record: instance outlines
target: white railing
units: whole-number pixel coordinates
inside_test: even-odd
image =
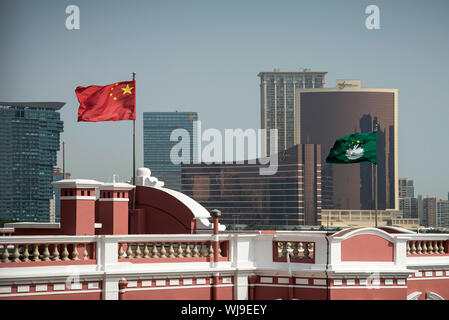
[[[11,263],[28,263],[30,267],[33,263],[44,262],[74,261],[83,260],[95,260],[96,240],[95,236],[13,236],[11,237],[0,237],[0,265]]]
[[[427,255],[448,255],[448,240],[426,240],[421,239],[417,240],[407,240],[407,255],[411,256],[420,255],[418,256]]]

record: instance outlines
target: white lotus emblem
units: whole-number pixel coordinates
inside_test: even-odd
[[[358,159],[363,156],[364,152],[364,149],[358,146],[360,145],[356,144],[351,148],[347,149],[346,153],[346,157],[350,160],[354,160]]]

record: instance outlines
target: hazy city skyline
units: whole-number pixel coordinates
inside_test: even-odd
[[[202,120],[204,128],[260,128],[260,93],[258,73],[278,68],[282,71],[297,71],[301,68],[327,72],[326,87],[335,87],[335,79],[361,79],[363,87],[378,88],[398,88],[399,101],[399,176],[414,179],[416,194],[426,194],[446,200],[449,187],[448,155],[446,140],[449,135],[449,112],[446,95],[449,48],[447,40],[449,3],[443,0],[433,2],[429,5],[422,1],[368,1],[348,0],[343,3],[332,1],[279,1],[274,3],[265,1],[209,1],[123,2],[103,1],[1,1],[0,6],[0,24],[2,47],[0,63],[0,101],[66,101],[60,113],[65,126],[61,139],[66,142],[66,169],[75,178],[90,178],[107,181],[117,172],[123,180],[132,175],[132,122],[77,123],[78,102],[75,95],[75,87],[131,80],[131,72],[137,72],[137,167],[143,166],[143,111],[195,111]],[[371,4],[379,5],[381,30],[365,29],[365,7]],[[72,3],[80,8],[80,30],[65,29],[65,8]],[[62,166],[60,151],[57,163]]]

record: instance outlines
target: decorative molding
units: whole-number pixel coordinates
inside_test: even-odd
[[[433,292],[427,292],[426,295],[427,300],[446,300],[438,294]]]
[[[94,202],[97,198],[94,196],[62,196],[61,195],[60,200],[94,200]]]

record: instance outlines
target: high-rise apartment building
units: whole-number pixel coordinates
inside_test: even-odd
[[[434,228],[438,227],[437,222],[437,199],[434,197],[431,197],[423,199],[423,213],[425,217],[426,221],[426,222],[425,226]]]
[[[399,198],[399,210],[402,211],[404,218],[418,218],[418,202],[417,198],[407,197],[403,198]]]
[[[398,189],[399,194],[399,198],[415,197],[414,196],[414,181],[410,179],[404,178],[400,178],[399,181],[399,191]]]
[[[426,195],[418,195],[417,200],[417,205],[418,217],[422,226],[426,226],[427,224],[427,216],[425,215],[424,208],[424,199],[429,197]]]
[[[25,102],[21,103],[9,102],[0,102],[0,217],[4,219],[31,222],[48,222],[50,217],[50,203],[53,193],[51,182],[53,181],[53,168],[57,160],[57,152],[60,147],[60,134],[63,130],[63,122],[58,111],[62,108],[65,103],[59,102]]]
[[[404,218],[418,218],[418,199],[414,197],[414,184],[413,180],[404,178],[400,178],[398,183],[399,191],[398,189],[399,199],[399,209],[403,212]]]
[[[440,200],[438,201],[437,202],[437,226],[440,227],[445,228],[449,228],[449,200]]]
[[[209,210],[216,209],[221,210],[222,216],[220,222],[228,225],[275,226],[319,225],[321,218],[321,154],[319,145],[296,145],[278,154],[278,168],[275,175],[261,175],[259,169],[264,166],[257,161],[253,164],[247,160],[242,164],[237,163],[227,164],[200,164],[182,165],[182,192],[196,200]]]
[[[379,124],[378,137],[378,201],[380,210],[394,209],[399,211],[398,190],[398,111],[398,93],[397,89],[362,88],[361,80],[338,80],[335,88],[298,89],[296,93],[295,106],[295,125],[296,129],[295,143],[308,144],[321,144],[321,150],[323,185],[323,209],[371,210],[375,208],[374,197],[374,174],[373,166],[369,163],[339,164],[329,164],[324,162],[336,139],[352,133],[373,131],[376,124]]]
[[[328,72],[311,72],[309,69],[301,72],[284,72],[277,69],[271,72],[261,72],[257,75],[260,77],[261,124],[261,128],[267,130],[265,141],[267,154],[269,154],[270,146],[270,129],[278,129],[278,150],[281,151],[287,149],[295,144],[295,132],[296,134],[295,120],[296,116],[295,111],[295,102],[297,90],[304,88],[325,88],[325,76]]]
[[[144,124],[143,123],[144,146],[144,167],[149,168],[154,176],[165,183],[165,187],[179,191],[181,191],[181,164],[175,164],[171,161],[170,154],[173,147],[179,141],[171,141],[170,138],[173,131],[177,129],[183,129],[188,132],[190,139],[189,143],[190,147],[190,161],[192,164],[196,147],[194,144],[194,121],[198,120],[198,116],[196,112],[143,112]]]

